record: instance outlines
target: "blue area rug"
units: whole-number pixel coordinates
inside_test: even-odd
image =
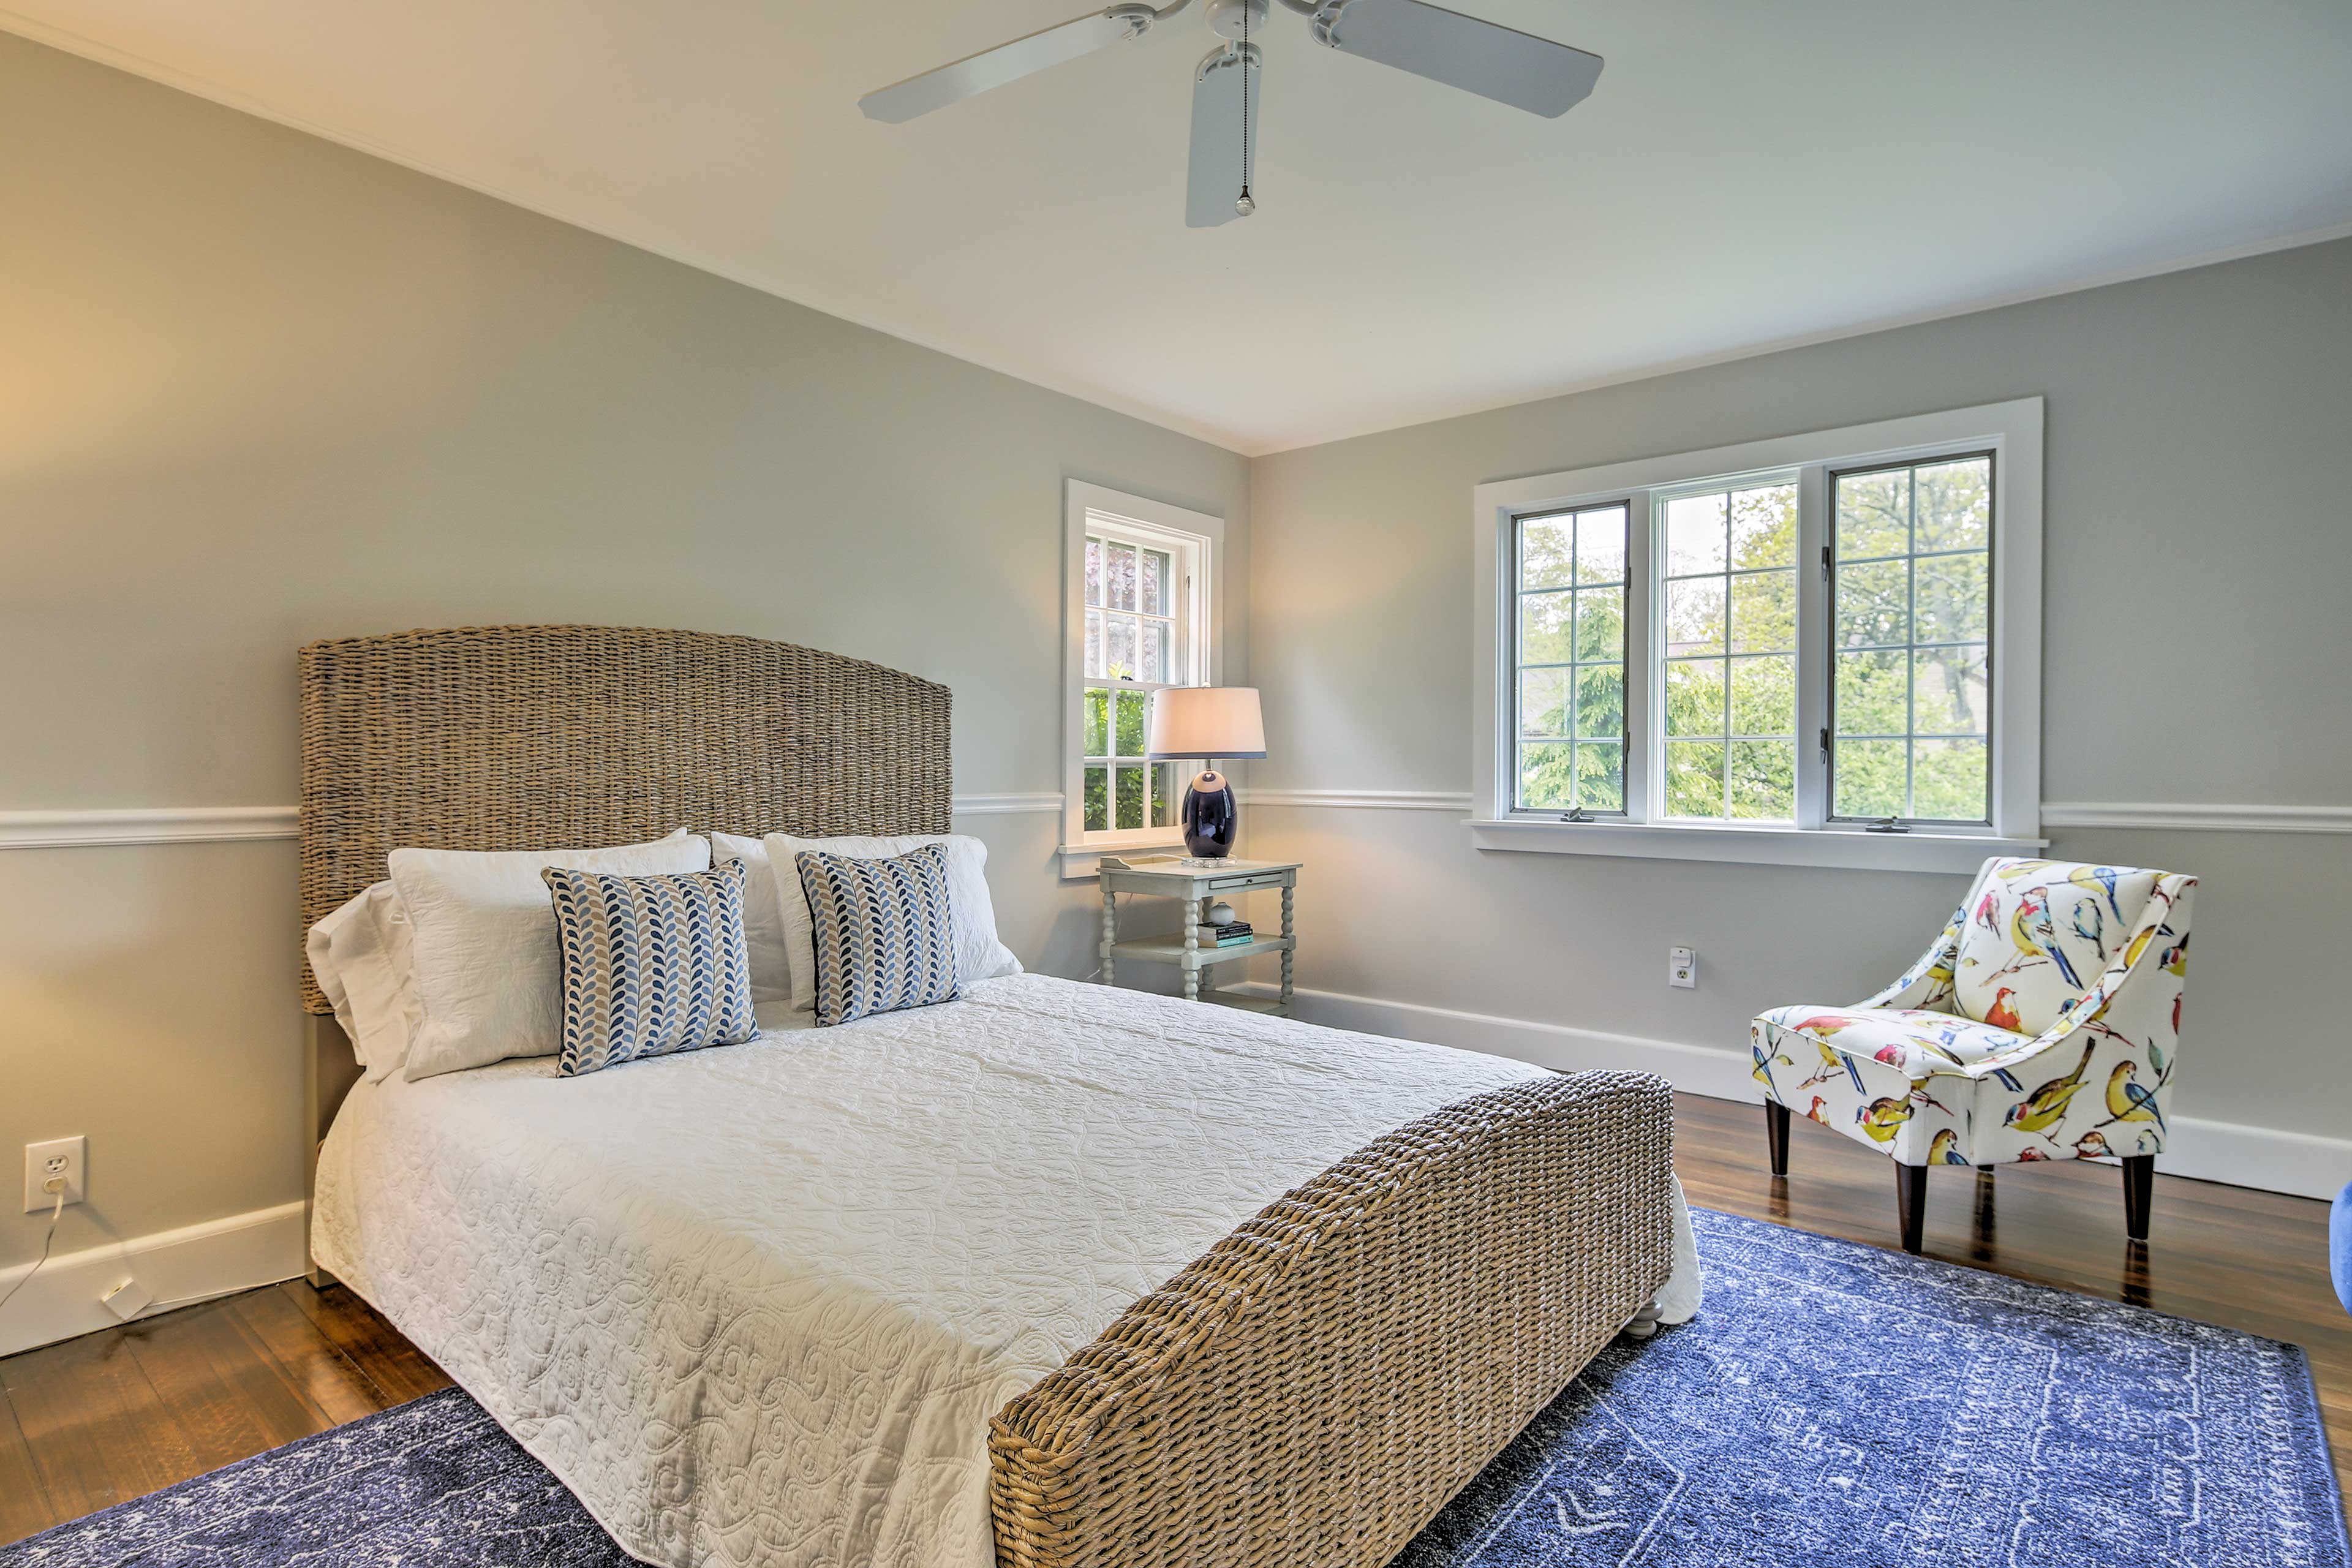
[[[1404,1551],[1394,1568],[1710,1568],[1829,1563],[1858,1568],[2352,1568],[2335,1479],[2305,1360],[2295,1347],[1927,1260],[1698,1210],[1707,1306],[1692,1324],[1611,1347]],[[628,1563],[569,1494],[463,1393],[453,1388],[0,1549],[0,1568],[181,1568],[304,1563],[352,1568],[617,1568]]]

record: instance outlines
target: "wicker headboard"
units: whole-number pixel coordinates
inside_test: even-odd
[[[949,689],[862,660],[751,637],[650,629],[555,626],[427,630],[313,643],[300,650],[300,903],[304,929],[385,874],[388,850],[400,846],[493,850],[600,846],[655,838],[680,826],[744,833],[893,834],[946,832],[950,812]],[[314,1016],[330,1012],[305,962],[300,978],[303,1007]]]

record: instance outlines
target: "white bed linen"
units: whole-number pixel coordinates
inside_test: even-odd
[[[993,1562],[984,1442],[988,1418],[1264,1205],[1389,1130],[1446,1103],[1541,1072],[1524,1064],[1031,974],[975,984],[961,1001],[818,1030],[775,1004],[760,1008],[766,1037],[561,1080],[547,1058],[355,1089],[327,1139],[319,1171],[314,1247],[320,1262],[375,1304],[561,1478],[626,1550],[661,1564],[896,1564],[986,1568]],[[1696,1308],[1696,1267],[1681,1269],[1659,1305],[1667,1322]]]

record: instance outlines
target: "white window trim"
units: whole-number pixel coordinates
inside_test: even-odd
[[[2039,397],[1482,485],[1474,489],[1475,590],[1473,844],[1482,849],[1929,871],[1970,871],[1985,856],[2032,854],[2042,848],[2039,788],[2043,405]],[[1819,570],[1827,470],[1988,449],[1994,451],[1993,797],[1990,829],[1882,833],[1827,820],[1823,770],[1809,742],[1825,721],[1828,645],[1821,631],[1827,593]],[[1653,492],[1704,481],[1795,473],[1801,481],[1798,826],[1759,826],[1642,821],[1655,788],[1648,763],[1659,721],[1649,678],[1656,582],[1651,570]],[[1650,714],[1647,731],[1626,749],[1625,786],[1630,819],[1570,824],[1513,809],[1505,697],[1509,690],[1508,584],[1502,571],[1517,516],[1630,500],[1627,618],[1627,712]]]
[[[1090,513],[1103,515],[1136,528],[1201,539],[1202,572],[1209,585],[1205,616],[1193,605],[1194,635],[1204,639],[1208,684],[1223,683],[1225,522],[1223,518],[1076,479],[1066,479],[1062,769],[1064,826],[1059,854],[1062,876],[1068,880],[1096,877],[1101,854],[1181,846],[1181,828],[1149,828],[1088,836],[1084,827],[1085,543]]]

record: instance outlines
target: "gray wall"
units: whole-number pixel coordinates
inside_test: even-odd
[[[1253,463],[1254,675],[1265,691],[1271,753],[1251,782],[1266,789],[1467,791],[1472,760],[1472,487],[1481,482],[2038,395],[2047,398],[2044,801],[2352,805],[2352,672],[2343,598],[2352,584],[2352,512],[2344,479],[2352,404],[2352,241],[2298,249],[1260,458]],[[1768,1004],[1854,1000],[1896,974],[1941,925],[1965,879],[1472,851],[1455,816],[1261,805],[1250,809],[1252,852],[1307,857],[1299,984],[1337,992],[1740,1051],[1750,1014]],[[2352,1068],[2337,998],[2352,836],[2058,831],[2053,854],[2185,869],[2202,876],[2177,1110],[2191,1118],[2344,1136]],[[1681,942],[1701,950],[1700,988],[1668,989],[1664,950]],[[1408,909],[1434,923],[1398,963],[1399,916]]]
[[[294,648],[309,639],[416,626],[545,620],[670,626],[796,640],[914,671],[953,687],[958,794],[1058,790],[1062,479],[1075,475],[1228,517],[1228,668],[1246,669],[1246,463],[1235,455],[830,318],[314,139],[4,35],[0,39],[0,810],[290,804],[296,790]],[[273,1205],[301,1195],[293,846],[283,842],[0,852],[0,1268],[31,1258],[43,1223],[15,1212],[16,1149],[28,1139],[89,1135],[91,1205],[68,1212],[59,1251]],[[1091,966],[1090,888],[1055,877],[1056,816],[1035,814],[967,818],[991,844],[1002,927],[1024,961],[1081,974]]]

